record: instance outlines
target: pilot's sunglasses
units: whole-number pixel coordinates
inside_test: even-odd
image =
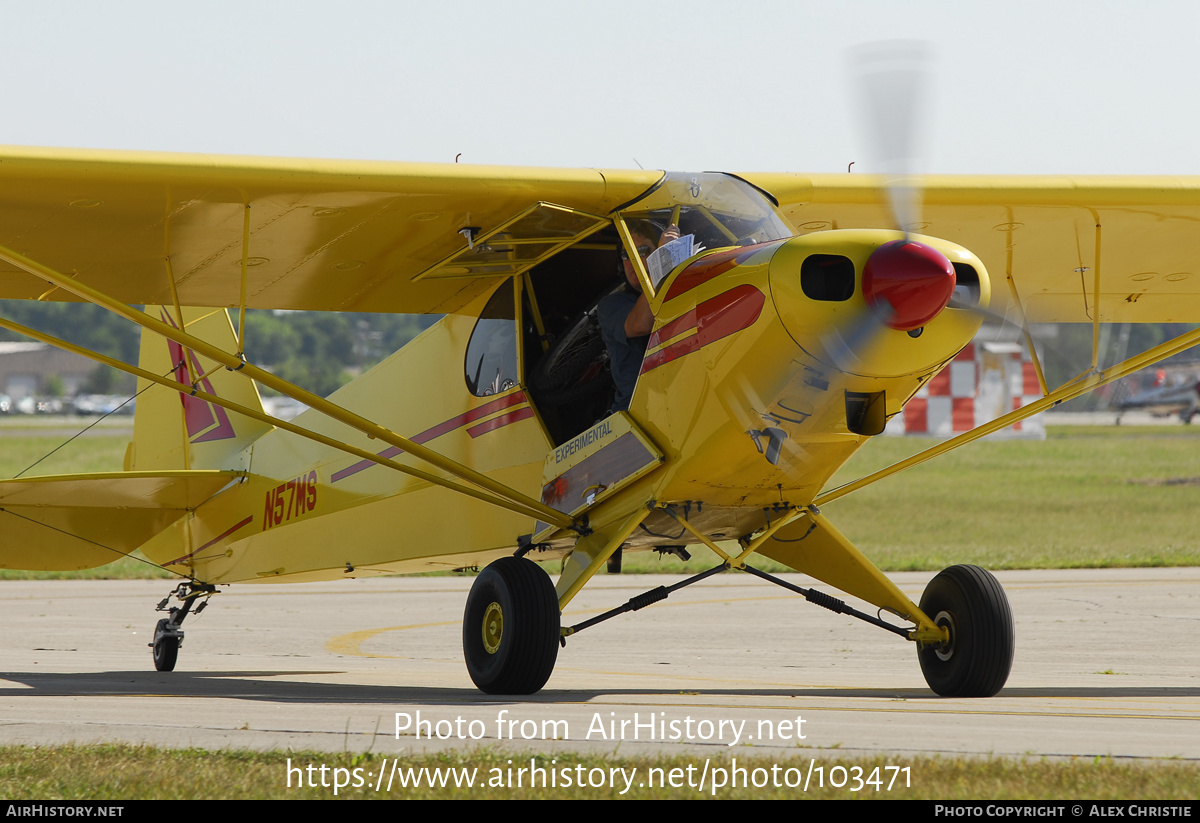
[[[637,246],[638,255],[644,258],[648,256],[653,252],[653,247],[648,245]],[[623,248],[620,255],[622,261],[628,260],[629,256]]]

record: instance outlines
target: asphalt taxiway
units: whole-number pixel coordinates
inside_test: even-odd
[[[300,585],[233,586],[215,597],[204,614],[189,618],[176,672],[155,673],[147,646],[168,581],[0,581],[0,744],[118,741],[178,747],[401,752],[496,745],[522,752],[809,754],[813,752],[1200,759],[1200,568],[1000,572],[1016,618],[1017,656],[1006,688],[994,699],[940,699],[925,687],[912,644],[872,626],[815,607],[794,594],[745,575],[723,574],[640,612],[616,618],[569,639],[546,689],[527,699],[489,696],[474,690],[462,663],[460,621],[470,578],[397,578]],[[676,577],[600,576],[568,608],[565,621],[575,623]],[[931,573],[892,576],[915,601]]]

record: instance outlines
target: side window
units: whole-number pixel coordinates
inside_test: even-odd
[[[516,385],[518,380],[517,330],[513,296],[513,286],[511,281],[505,281],[489,300],[476,324],[467,347],[465,363],[465,379],[468,388],[474,396],[487,396],[500,393]]]

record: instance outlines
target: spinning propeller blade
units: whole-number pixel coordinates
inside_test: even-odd
[[[849,55],[860,112],[860,121],[870,143],[874,170],[886,176],[893,226],[907,234],[920,222],[920,188],[912,174],[919,163],[917,147],[923,140],[918,130],[925,121],[923,114],[925,91],[929,84],[932,53],[929,44],[919,41],[892,41],[866,44],[850,51]]]
[[[920,224],[920,192],[912,171],[917,162],[917,127],[923,120],[921,112],[931,59],[930,46],[917,40],[867,44],[849,52],[863,128],[871,141],[874,167],[885,175],[892,223],[905,237],[882,245],[871,254],[863,273],[862,287],[867,309],[822,337],[826,362],[849,372],[884,329],[916,332],[946,307],[954,294],[956,279],[952,264],[940,251],[911,239],[909,233]]]

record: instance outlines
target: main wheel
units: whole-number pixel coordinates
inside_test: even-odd
[[[1015,644],[1015,634],[1011,610],[1004,591],[994,576],[983,569],[972,565],[956,565],[943,570],[930,582],[921,598],[920,607],[936,624],[949,629],[949,640],[941,646],[918,646],[919,663],[926,681],[934,692],[947,697],[991,697],[1004,686],[1011,668]]]
[[[172,671],[176,665],[180,643],[180,639],[178,636],[166,634],[168,620],[164,618],[159,620],[156,626],[152,649],[154,663],[156,671]]]
[[[547,574],[533,562],[523,558],[505,557],[490,564],[477,577],[468,596],[463,623],[463,643],[465,660],[471,679],[480,690],[492,694],[531,694],[540,690],[550,677],[557,657],[560,631],[560,613],[554,588]]]

